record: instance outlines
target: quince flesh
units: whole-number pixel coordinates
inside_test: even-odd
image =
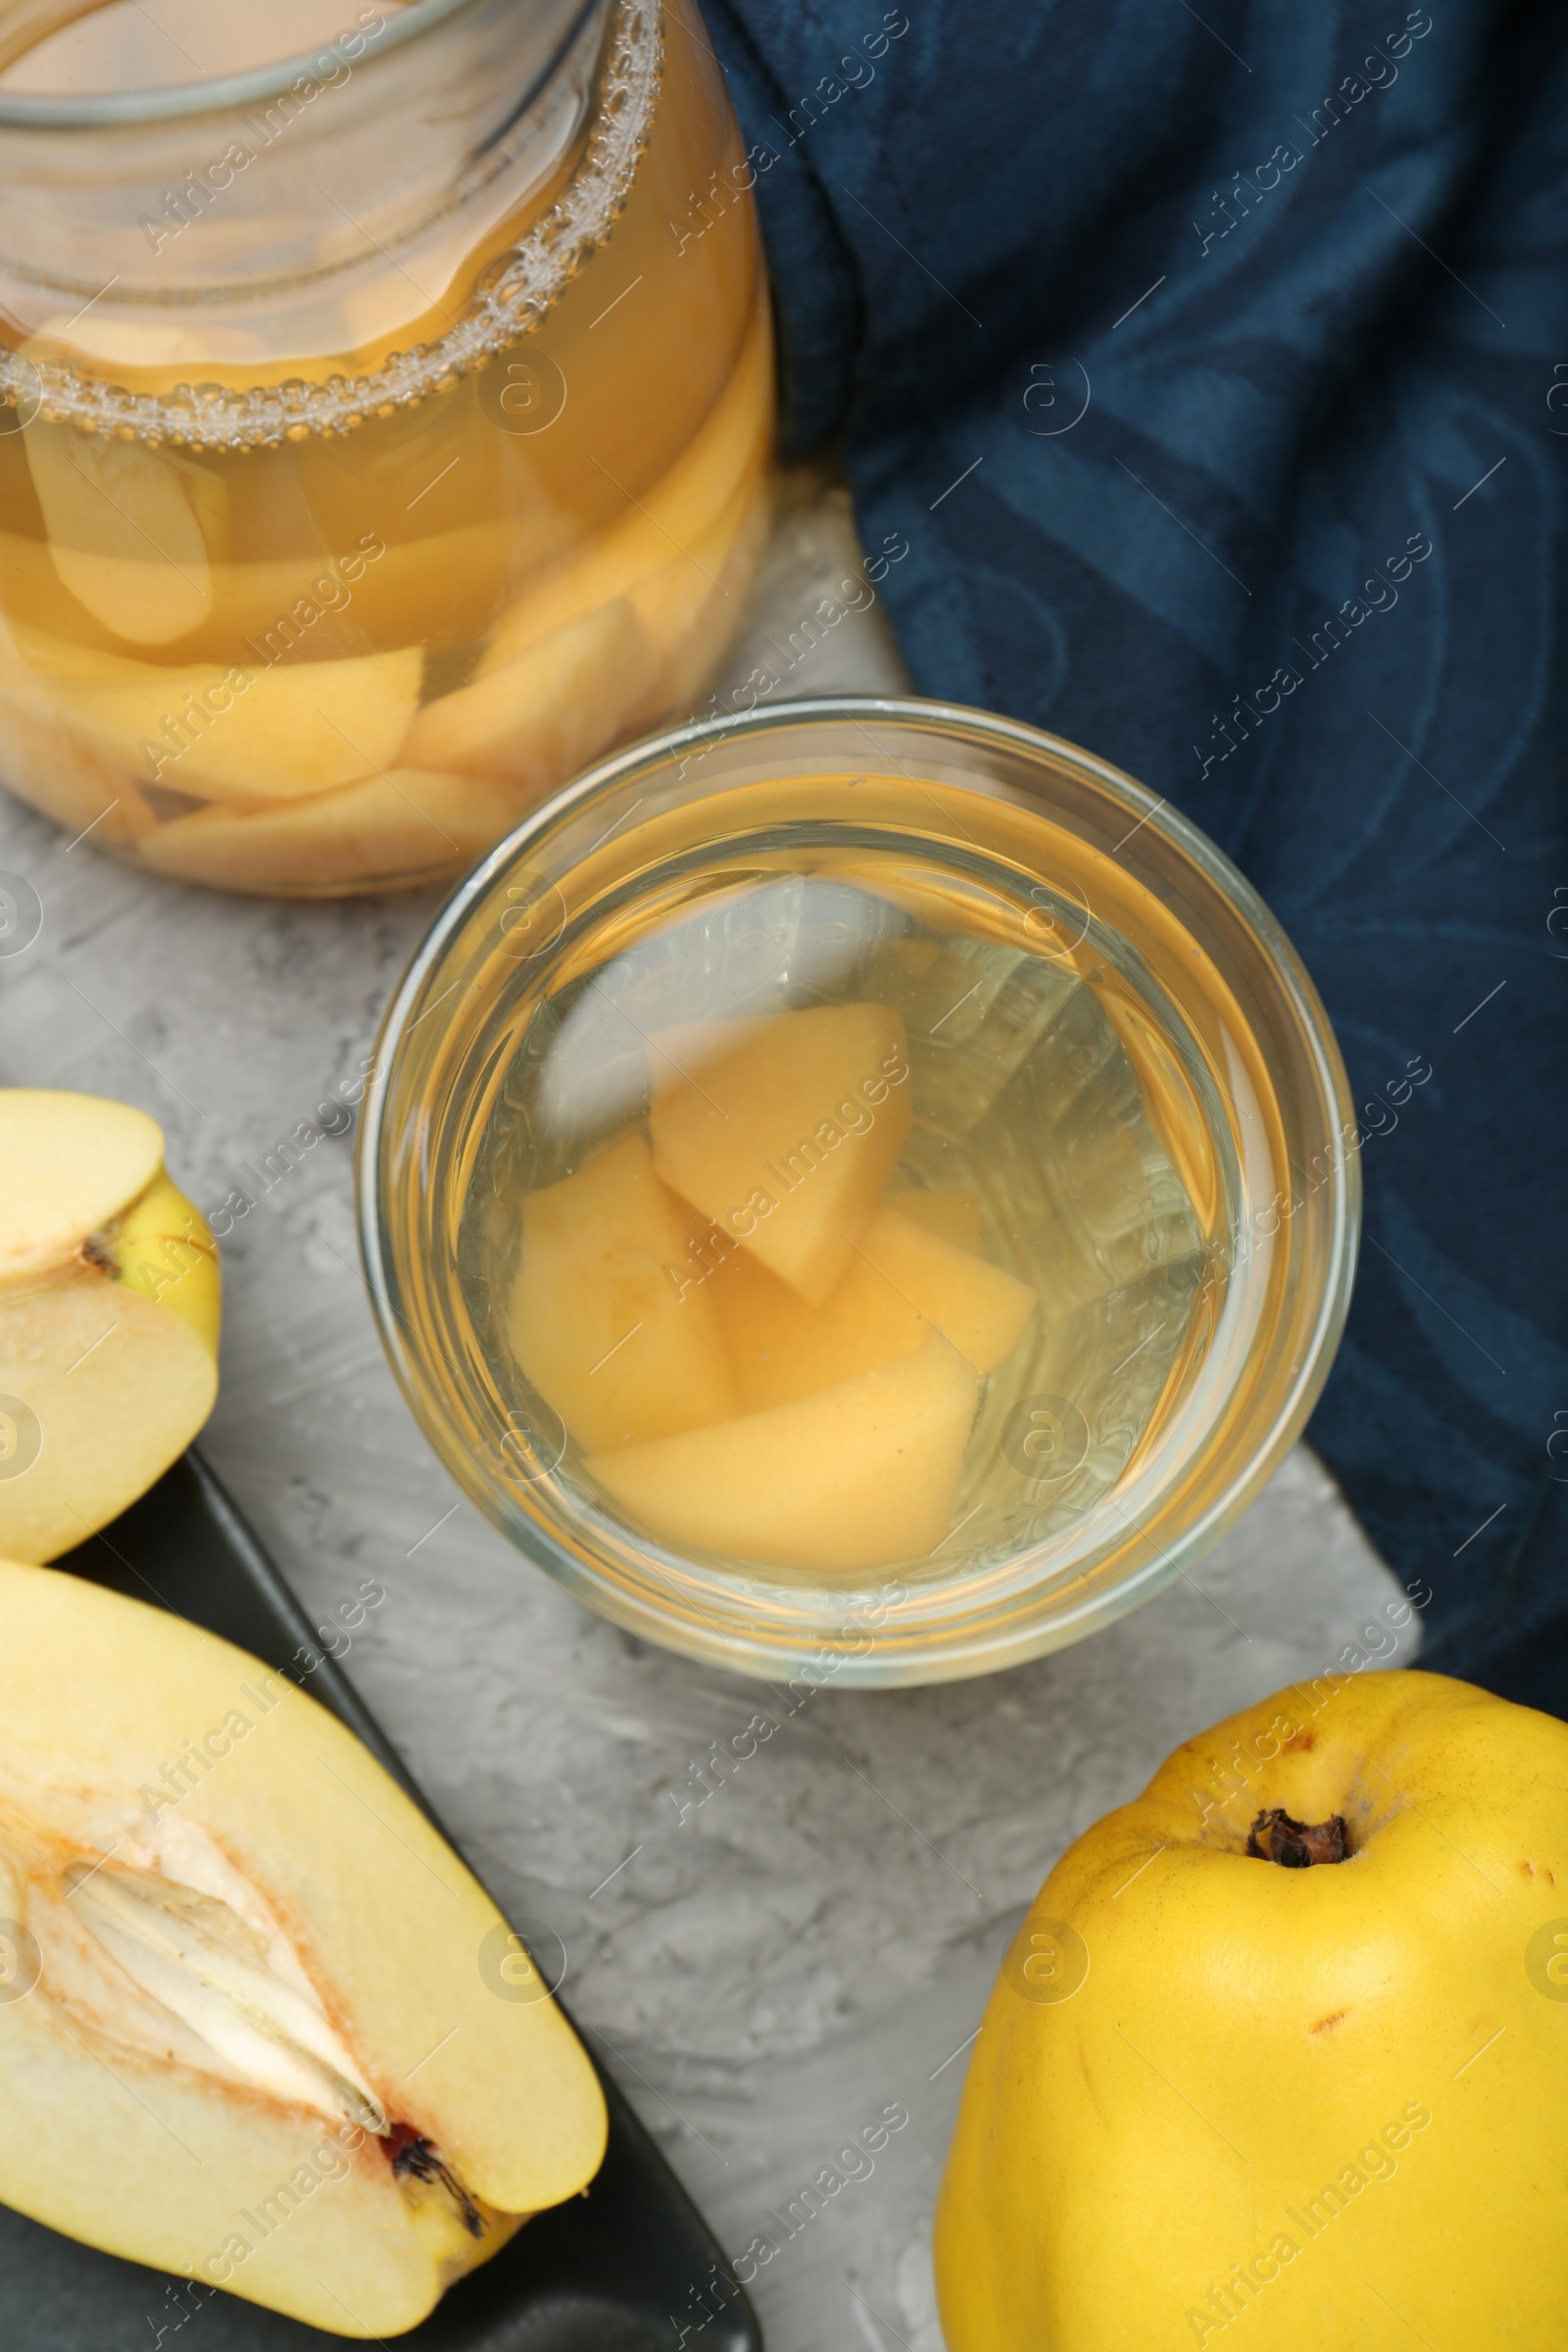
[[[587,2059],[493,1903],[410,1799],[336,1718],[245,1653],[184,1622],[47,1568],[0,1564],[0,2197],[40,2222],[118,2255],[197,2279],[337,2334],[381,2339],[416,2325],[452,2279],[489,2258],[529,2215],[578,2192],[595,2177],[606,2142],[605,2103]]]
[[[904,1025],[896,1011],[870,1002],[690,1025],[654,1032],[650,1039],[653,1157],[662,1180],[812,1305],[820,1305],[849,1265],[906,1141],[911,1116]]]
[[[932,1331],[913,1352],[798,1401],[589,1458],[586,1469],[629,1516],[679,1545],[804,1571],[854,1572],[929,1553],[946,1536],[978,1396],[974,1373],[939,1334]]]
[[[679,1205],[659,1181],[645,1137],[633,1132],[564,1180],[524,1196],[522,1250],[510,1306],[510,1332],[517,1361],[580,1445],[592,1453],[661,1438],[731,1416],[737,1410],[734,1386],[708,1299],[699,1290],[682,1295],[669,1275],[685,1252],[686,1234]]]
[[[85,1096],[41,1090],[0,1089],[0,1553],[45,1561],[85,1540],[142,1494],[184,1448],[206,1420],[216,1396],[220,1277],[211,1229],[163,1168],[164,1138],[158,1123],[130,1106]]]
[[[403,765],[511,780],[523,788],[519,801],[541,797],[588,760],[618,729],[624,715],[643,696],[655,672],[654,649],[627,600],[618,599],[565,626],[462,689],[427,704],[416,715],[399,757]]]
[[[444,870],[473,860],[517,819],[522,798],[514,785],[424,769],[395,768],[332,790],[295,799],[203,808],[175,818],[138,839],[134,852],[140,863],[166,874],[262,895],[275,889],[313,894]]]
[[[6,788],[78,837],[91,829],[94,841],[126,846],[155,825],[155,812],[122,767],[74,738],[57,718],[0,690],[0,776]]]
[[[767,536],[773,514],[773,484],[766,471],[749,477],[715,521],[665,565],[629,586],[627,596],[661,662],[651,687],[628,716],[649,721],[663,711],[690,710],[734,630],[739,604]]]
[[[209,618],[215,602],[213,564],[228,554],[229,524],[227,494],[217,474],[177,454],[76,433],[71,427],[38,422],[24,439],[32,482],[42,512],[52,563],[62,586],[103,625],[128,642],[164,644],[188,635]]]
[[[950,2352],[1124,2352],[1125,2346],[1249,2344],[1257,2352],[1378,2352],[1410,2343],[1555,2352],[1568,2300],[1568,2216],[1560,2124],[1568,2075],[1568,1725],[1457,1682],[1419,1672],[1374,1672],[1289,1689],[1178,1748],[1140,1798],[1102,1819],[1056,1863],[1004,1964],[974,2049],[939,2203],[935,2248],[941,2318]]]
[[[932,1233],[890,1205],[873,1213],[848,1268],[820,1306],[813,1307],[739,1248],[707,1285],[746,1410],[755,1411],[794,1400],[913,1351],[934,1325],[979,1376],[992,1371],[1012,1348],[1036,1305],[1035,1294],[1011,1275]]]
[[[723,548],[739,528],[745,509],[735,503],[765,466],[771,429],[773,354],[770,322],[764,306],[743,346],[728,383],[699,434],[670,468],[618,517],[570,551],[560,564],[523,589],[501,615],[475,672],[481,680],[567,624],[628,595],[662,652],[673,651],[691,612],[673,613],[667,633],[660,629],[660,617],[676,583],[699,603],[720,572]]]
[[[290,800],[336,787],[390,765],[414,714],[424,661],[421,647],[320,662],[293,662],[268,667],[148,669],[141,678],[111,677],[105,684],[54,681],[60,723],[125,766],[136,780],[214,800]],[[188,748],[163,731],[171,718],[182,728]],[[190,715],[193,701],[203,716]]]

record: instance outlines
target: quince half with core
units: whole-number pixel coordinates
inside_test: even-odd
[[[1124,2352],[1125,2347],[1248,2345],[1254,2352],[1400,2352],[1408,2344],[1557,2352],[1568,2291],[1568,1725],[1461,1683],[1413,1670],[1322,1676],[1250,1708],[1178,1748],[1140,1798],[1100,1820],[1056,1863],[1004,1963],[974,2049],[939,2203],[934,2249],[948,2352]]]
[[[0,1091],[0,1555],[44,1562],[83,1542],[148,1489],[203,1427],[216,1398],[220,1286],[216,1242],[205,1220],[164,1170],[164,1134],[156,1121],[131,1106],[95,1097],[44,1090]]]
[[[36,2220],[109,2252],[210,2284],[336,2334],[380,2340],[419,2323],[451,2281],[489,2259],[529,2216],[584,2189],[603,2161],[607,2114],[594,2071],[518,1939],[459,1858],[361,1742],[312,1698],[244,1652],[183,1621],[48,1567],[0,1566],[0,2197]]]

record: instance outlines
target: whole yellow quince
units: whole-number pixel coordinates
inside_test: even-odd
[[[1139,1799],[1096,1823],[1054,1869],[1004,1961],[975,2048],[939,2202],[935,2239],[939,2301],[950,2352],[1120,2352],[1245,2344],[1253,2352],[1403,2352],[1406,2346],[1557,2352],[1568,2325],[1568,1724],[1419,1670],[1329,1678],[1280,1693],[1179,1747]]]

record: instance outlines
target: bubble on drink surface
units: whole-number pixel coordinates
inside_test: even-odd
[[[1064,1920],[1030,1917],[1019,1932],[1004,1963],[1001,1981],[1022,1999],[1037,2005],[1052,2005],[1069,2000],[1080,1990],[1090,1972],[1090,1952],[1080,1933]]]
[[[1525,1972],[1535,1989],[1548,1999],[1561,2002],[1568,2001],[1568,1916],[1544,1923],[1530,1938],[1525,1950]]]
[[[554,1952],[541,1961],[536,1958],[521,1934],[500,1922],[487,1933],[478,1947],[478,1972],[487,1988],[500,1999],[518,2004],[537,2004],[555,1995],[568,1973],[566,1947],[554,1931],[544,1930],[533,1940],[542,1947],[554,1945]]]
[[[19,354],[10,354],[6,366],[4,398],[0,402],[0,436],[24,432],[37,416],[43,397],[43,380],[35,365]]]
[[[41,1974],[42,1958],[39,1943],[24,1924],[11,1919],[0,1917],[0,2005],[22,2000],[35,1987]]]
[[[1066,1479],[1081,1467],[1088,1455],[1092,1437],[1085,1416],[1071,1400],[1052,1393],[1041,1393],[1022,1397],[1009,1413],[1002,1434],[1001,1450],[1012,1468],[1035,1484]]]
[[[563,894],[555,883],[534,872],[521,872],[507,885],[497,922],[502,952],[517,961],[528,961],[548,952],[561,937],[568,912]]]
[[[41,1427],[35,1414],[24,1401],[14,1396],[0,1395],[0,1480],[14,1479],[24,1474],[36,1460],[41,1449]]]
[[[559,419],[566,404],[568,383],[559,364],[543,347],[529,339],[501,354],[477,378],[479,406],[492,423],[512,436],[530,436],[546,430]]]
[[[0,958],[14,956],[23,953],[34,943],[41,931],[43,919],[42,903],[35,889],[24,876],[0,869]]]

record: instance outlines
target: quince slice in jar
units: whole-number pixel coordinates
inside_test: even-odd
[[[289,800],[208,807],[177,817],[141,836],[135,846],[139,862],[164,874],[244,892],[309,895],[364,888],[438,873],[472,862],[520,813],[515,787],[422,769],[394,768],[325,793]]]
[[[626,711],[643,697],[654,675],[654,651],[628,601],[621,599],[571,622],[466,687],[426,705],[414,721],[399,757],[410,766],[508,779],[524,788],[527,799],[541,796],[587,761],[616,732]]]
[[[675,1027],[651,1033],[653,1156],[662,1178],[689,1202],[815,1306],[847,1270],[904,1146],[911,1120],[905,1028],[896,1010],[868,1002]]]
[[[143,780],[203,799],[285,799],[327,791],[391,763],[417,701],[423,657],[418,646],[318,662],[158,669],[148,665],[140,677],[116,676],[101,683],[59,682],[58,716],[83,738]]]
[[[76,740],[59,721],[6,693],[0,695],[0,776],[11,791],[76,837],[91,829],[96,840],[124,846],[156,824],[155,812],[122,767]]]
[[[475,670],[481,678],[568,622],[632,592],[638,583],[679,572],[705,596],[712,583],[692,554],[706,533],[734,511],[728,533],[733,538],[744,515],[741,496],[764,469],[770,448],[772,342],[766,316],[760,312],[725,388],[693,444],[617,520],[593,535],[541,578],[524,588],[501,616]],[[714,571],[710,548],[702,560]],[[657,598],[643,615],[653,619]]]
[[[764,476],[748,480],[717,518],[691,546],[627,591],[632,606],[662,662],[644,700],[628,715],[632,722],[652,723],[667,710],[678,714],[689,710],[734,633],[746,589],[768,532],[773,511],[772,482]]]
[[[104,627],[131,644],[167,644],[188,636],[210,618],[215,605],[214,564],[226,558],[229,537],[228,495],[215,473],[170,452],[92,435],[36,419],[24,437],[28,466],[42,514],[53,567],[64,588]]]

